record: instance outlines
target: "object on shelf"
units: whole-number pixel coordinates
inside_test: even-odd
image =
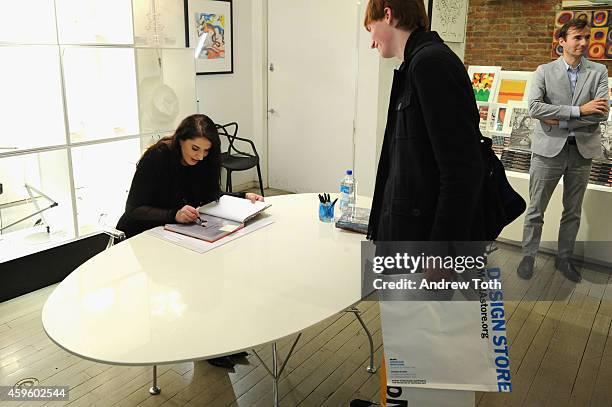
[[[512,111],[511,124],[511,134],[509,142],[509,147],[512,149],[531,152],[531,139],[535,126],[535,120],[530,117],[529,112],[527,108],[519,108],[515,107]]]
[[[46,226],[47,233],[50,233],[50,228],[45,219],[44,218],[43,212],[54,207],[58,206],[58,203],[48,196],[39,190],[30,185],[26,183],[25,185],[24,185],[37,211],[12,223],[6,226],[0,227],[0,232],[1,232],[15,225],[33,217],[40,214],[42,219]],[[49,201],[50,205],[46,207],[41,209],[37,201],[38,197],[33,196],[32,190]]]

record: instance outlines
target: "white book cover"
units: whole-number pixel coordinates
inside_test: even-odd
[[[258,201],[254,203],[249,200],[228,195],[223,195],[219,200],[200,207],[198,212],[205,214],[230,220],[241,223],[244,223],[272,205],[268,203]]]

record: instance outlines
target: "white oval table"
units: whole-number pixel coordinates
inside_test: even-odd
[[[318,218],[318,198],[316,194],[298,194],[265,198],[273,205],[265,211],[273,218],[274,223],[202,254],[189,250],[146,233],[138,235],[106,250],[84,263],[59,284],[45,303],[42,313],[42,322],[47,335],[62,348],[85,359],[108,364],[153,366],[153,394],[160,393],[156,381],[156,365],[213,358],[272,343],[273,368],[266,368],[274,380],[274,401],[278,404],[278,381],[284,365],[278,370],[276,341],[304,330],[343,310],[353,311],[365,328],[355,304],[361,300],[360,243],[365,236],[335,228],[333,224],[320,222]],[[358,205],[369,206],[370,200],[359,196]],[[286,359],[285,364],[299,339],[298,335]],[[368,371],[375,372],[372,358]]]

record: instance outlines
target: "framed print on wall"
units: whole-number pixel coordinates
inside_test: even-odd
[[[468,70],[468,74],[470,78],[475,96],[477,102],[484,102],[488,103],[493,102],[499,80],[501,69],[501,67],[491,66],[469,66]]]
[[[196,75],[233,73],[233,32],[232,9],[232,0],[184,0],[185,12],[185,28],[186,46],[195,49],[196,69]]]

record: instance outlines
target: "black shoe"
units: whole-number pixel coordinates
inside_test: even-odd
[[[583,279],[580,273],[569,259],[565,258],[555,258],[555,268],[562,273],[565,277],[574,282],[578,283]]]
[[[517,273],[520,278],[528,280],[532,278],[533,274],[534,266],[535,262],[535,258],[531,256],[525,256],[521,261],[517,269]]]
[[[214,366],[233,370],[235,364],[231,359],[230,357],[226,356],[222,357],[214,358],[207,360],[208,363]]]
[[[247,365],[250,363],[246,356],[250,355],[246,352],[239,352],[239,353],[228,355],[231,361],[235,364],[243,365]]]

